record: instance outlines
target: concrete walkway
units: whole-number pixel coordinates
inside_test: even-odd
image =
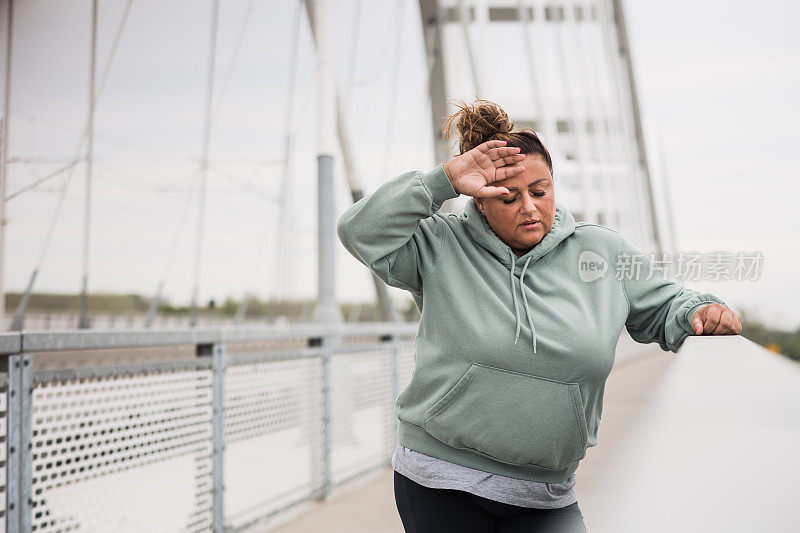
[[[633,431],[613,445],[599,440],[598,448],[603,448],[602,460],[593,460],[590,483],[578,484],[579,501],[591,533],[632,532],[665,533],[672,532],[800,532],[797,508],[800,497],[800,364],[766,350],[739,336],[691,338],[649,394],[649,401],[639,410]]]

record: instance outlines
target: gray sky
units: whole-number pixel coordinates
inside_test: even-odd
[[[797,237],[800,228],[797,141],[800,47],[794,23],[800,15],[800,4],[788,1],[672,1],[624,1],[641,104],[647,127],[662,138],[679,250],[761,251],[765,255],[760,281],[686,283],[691,287],[714,292],[734,306],[751,309],[775,327],[798,327],[800,314],[792,298],[800,293],[800,282],[794,273],[800,260]],[[166,295],[176,302],[188,302],[191,290],[196,209],[194,201],[203,127],[210,2],[135,0],[97,107],[93,195],[90,290],[151,293],[166,271]],[[239,297],[248,286],[262,297],[281,294],[310,297],[316,292],[316,135],[314,57],[307,21],[301,18],[295,90],[291,117],[293,138],[289,190],[293,268],[284,274],[275,267],[277,203],[287,124],[287,82],[290,71],[294,2],[254,1],[247,26],[243,26],[250,0],[222,0],[219,24],[214,116],[204,244],[201,299]],[[401,2],[362,2],[358,54],[351,56],[356,1],[342,1],[337,12],[338,81],[351,106],[348,118],[357,159],[368,192],[405,170],[427,170],[433,165],[422,41],[415,0]],[[31,0],[17,3],[10,142],[12,157],[42,157],[49,161],[10,165],[9,194],[75,157],[87,110],[89,1]],[[65,175],[9,201],[5,268],[8,291],[21,291],[38,259]],[[36,287],[38,291],[78,292],[80,281],[84,167],[77,165]],[[337,291],[342,301],[373,299],[368,273],[339,246]],[[101,0],[97,71],[102,73],[126,0]],[[348,205],[348,191],[339,165],[337,199],[339,213]],[[502,73],[503,58],[491,58]],[[503,103],[501,97],[486,93],[483,97]]]

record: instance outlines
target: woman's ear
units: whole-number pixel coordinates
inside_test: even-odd
[[[483,204],[483,199],[481,198],[476,198],[475,201],[479,211],[485,216],[485,208]]]

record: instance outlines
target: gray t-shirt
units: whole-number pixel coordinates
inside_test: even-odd
[[[489,499],[513,505],[531,508],[560,508],[578,501],[573,487],[578,477],[573,473],[565,482],[545,483],[511,478],[474,469],[420,453],[396,443],[391,463],[396,471],[414,481],[430,488],[441,488],[465,491]]]

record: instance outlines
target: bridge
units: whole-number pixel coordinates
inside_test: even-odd
[[[411,377],[417,323],[398,319],[406,295],[384,285],[338,248],[333,227],[344,202],[356,201],[402,170],[433,167],[455,154],[439,132],[448,99],[479,96],[503,102],[518,126],[534,128],[548,146],[559,174],[559,197],[577,217],[617,229],[645,251],[676,251],[662,165],[651,164],[656,149],[644,133],[621,0],[480,1],[429,0],[370,3],[352,0],[343,11],[331,0],[276,2],[207,2],[208,11],[160,10],[169,3],[87,2],[92,8],[50,24],[42,2],[2,1],[2,117],[0,137],[0,532],[63,531],[266,533],[403,531],[394,504],[390,458],[395,442],[394,400]],[[796,531],[800,470],[800,372],[798,365],[741,337],[689,337],[678,355],[636,343],[623,331],[606,391],[598,442],[578,468],[577,496],[590,532]],[[91,309],[89,294],[99,260],[118,255],[127,270],[153,283],[148,309],[123,317]],[[65,271],[74,257],[81,256],[74,287],[80,307],[63,313],[31,308],[31,299],[48,275]],[[261,290],[278,299],[296,297],[316,275],[315,305],[291,319],[249,314],[250,297]],[[253,249],[252,274],[202,275],[210,260],[233,235],[240,248]],[[243,294],[233,318],[217,325],[200,312],[214,285]],[[358,309],[343,317],[335,290],[344,277],[350,298],[377,303],[380,322],[358,322]],[[57,228],[70,225],[62,211],[70,186],[83,176],[76,237],[53,238]],[[167,295],[184,281],[191,312],[178,318],[160,311]],[[492,76],[486,57],[508,53],[509,62],[522,71],[515,84]],[[81,109],[77,128],[40,116],[39,110]],[[196,90],[174,95],[186,65],[200,65]],[[67,97],[52,72],[79,79],[86,95]],[[126,187],[150,179],[159,196],[142,201]],[[126,215],[118,199],[135,214],[105,235],[98,230]],[[19,301],[6,313],[7,284],[19,287]],[[421,146],[400,142],[402,128],[411,123],[425,126],[407,135]],[[394,87],[409,79],[416,92],[403,101]],[[49,34],[86,36],[85,51],[75,37],[47,42]],[[316,104],[316,122],[308,135],[301,129]],[[60,260],[46,259],[55,242],[62,245]],[[195,210],[193,235],[184,230],[191,207]],[[253,45],[253,33],[281,39]],[[208,217],[208,204],[216,201],[223,216]],[[129,92],[130,79],[155,83]],[[386,73],[389,90],[371,92]],[[241,130],[258,141],[242,149]],[[365,128],[360,117],[388,117]],[[195,132],[177,128],[200,116]],[[90,247],[112,251],[100,259],[89,254]],[[54,192],[52,205],[32,193]],[[441,207],[457,212],[462,197]],[[197,154],[185,148],[196,132]],[[119,246],[126,238],[147,246]],[[97,194],[105,184],[118,195]],[[186,55],[167,62],[177,48]],[[316,227],[293,223],[316,219]],[[269,62],[255,52],[270,51]]]

